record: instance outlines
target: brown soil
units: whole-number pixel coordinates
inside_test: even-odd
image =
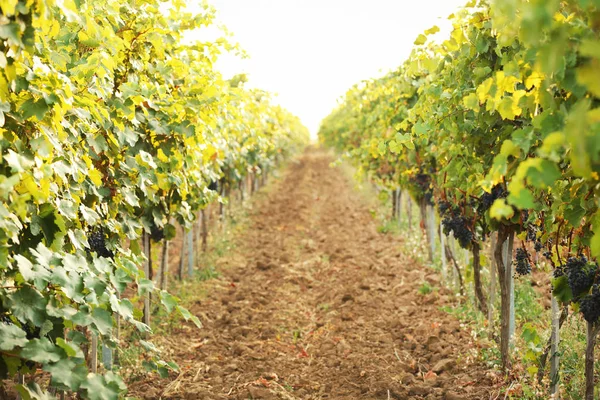
[[[201,331],[186,325],[178,326],[170,336],[153,339],[182,369],[165,380],[152,375],[131,384],[129,395],[149,399],[485,399],[501,385],[496,375],[477,361],[479,346],[455,318],[440,310],[440,306],[451,303],[451,294],[442,288],[424,296],[417,291],[426,280],[434,287],[440,288],[438,276],[426,267],[417,264],[401,252],[397,237],[377,233],[376,225],[366,205],[340,170],[329,167],[331,156],[313,149],[301,156],[269,190],[254,203],[248,230],[237,237],[235,250],[219,261],[222,277],[206,283],[207,297],[190,308],[206,325]]]

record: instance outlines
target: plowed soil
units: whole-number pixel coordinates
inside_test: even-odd
[[[182,369],[167,380],[151,376],[131,384],[130,395],[148,399],[487,399],[498,393],[497,375],[477,361],[478,345],[456,319],[439,308],[453,301],[450,293],[440,288],[438,276],[429,268],[418,264],[401,252],[401,238],[377,233],[377,225],[368,208],[347,177],[338,169],[330,167],[331,157],[324,152],[311,149],[297,159],[253,206],[248,229],[237,237],[235,250],[219,259],[220,277],[204,284],[207,296],[190,308],[205,323],[202,331],[182,324],[169,336],[153,339]],[[425,296],[417,291],[426,280],[437,289]]]

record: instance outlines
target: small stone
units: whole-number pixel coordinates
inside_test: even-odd
[[[400,382],[404,385],[408,385],[412,384],[415,380],[415,378],[413,374],[407,372],[405,373],[404,373],[400,379]]]
[[[445,395],[444,399],[447,400],[466,400],[466,398],[462,396],[452,392],[447,392]]]
[[[432,370],[433,372],[438,373],[450,370],[454,367],[455,363],[455,360],[451,359],[444,359],[439,361],[434,365],[434,366]]]
[[[249,387],[249,393],[252,399],[270,399],[274,398],[270,391],[264,388],[256,387]]]
[[[432,389],[426,386],[417,385],[412,387],[409,390],[409,395],[425,396],[430,393],[431,390]]]

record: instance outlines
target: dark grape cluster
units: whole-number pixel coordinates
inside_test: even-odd
[[[496,199],[508,197],[508,193],[500,183],[492,188],[491,193],[485,193],[481,196],[478,211],[480,214],[484,214],[492,205]]]
[[[155,242],[159,242],[164,239],[165,235],[164,234],[164,229],[159,227],[152,223],[150,235],[151,240]]]
[[[88,242],[89,248],[91,252],[95,252],[98,257],[110,258],[114,258],[114,253],[106,247],[106,236],[102,227],[91,230],[88,234]]]
[[[413,181],[419,188],[423,195],[424,200],[428,204],[433,204],[432,201],[433,199],[431,185],[431,175],[424,173],[419,173],[414,176]]]
[[[562,266],[558,266],[560,267],[555,268],[553,272],[553,276],[554,278],[558,278],[565,275],[564,268],[563,270]]]
[[[600,286],[595,283],[592,287],[592,293],[584,297],[580,302],[580,310],[583,315],[585,320],[591,323],[595,323],[600,317]]]
[[[13,324],[13,323],[9,315],[10,314],[4,313],[0,313],[0,322],[9,325]]]
[[[536,241],[537,239],[537,233],[538,229],[537,226],[533,225],[534,224],[529,224],[527,227],[527,235],[526,237],[527,241]]]
[[[574,298],[576,298],[588,292],[594,282],[598,267],[595,263],[589,263],[587,258],[582,255],[578,257],[569,257],[563,269],[568,279],[568,283],[572,291]]]
[[[447,201],[440,201],[438,205],[438,208],[440,215],[444,215],[448,213],[448,211],[450,211],[452,207],[450,203]]]
[[[468,248],[472,241],[474,236],[472,232],[468,229],[467,224],[468,220],[462,216],[446,216],[442,221],[443,229],[445,234],[448,235],[452,232],[462,248]]]
[[[23,329],[26,333],[26,338],[29,340],[40,338],[41,328],[28,323],[29,324],[23,324]]]
[[[541,242],[540,241],[536,241],[534,245],[534,248],[536,252],[540,252],[542,250],[543,246]]]
[[[22,328],[26,334],[26,338],[30,340],[40,337],[41,328],[34,325],[30,323],[23,323]],[[12,320],[8,312],[0,313],[0,323],[7,325],[13,325],[15,324]]]
[[[211,181],[208,186],[208,189],[212,191],[218,191],[218,182],[216,181]]]
[[[543,254],[543,255],[546,259],[551,260],[552,258],[552,252],[550,251],[545,251]]]
[[[516,263],[516,272],[522,276],[527,275],[531,273],[531,264],[528,252],[523,248],[518,248],[516,251],[516,257],[515,255]]]

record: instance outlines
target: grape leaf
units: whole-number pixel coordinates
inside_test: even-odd
[[[26,333],[22,329],[15,325],[11,324],[1,323],[0,321],[0,350],[9,351],[13,350],[16,347],[23,347],[28,341],[26,338]]]

